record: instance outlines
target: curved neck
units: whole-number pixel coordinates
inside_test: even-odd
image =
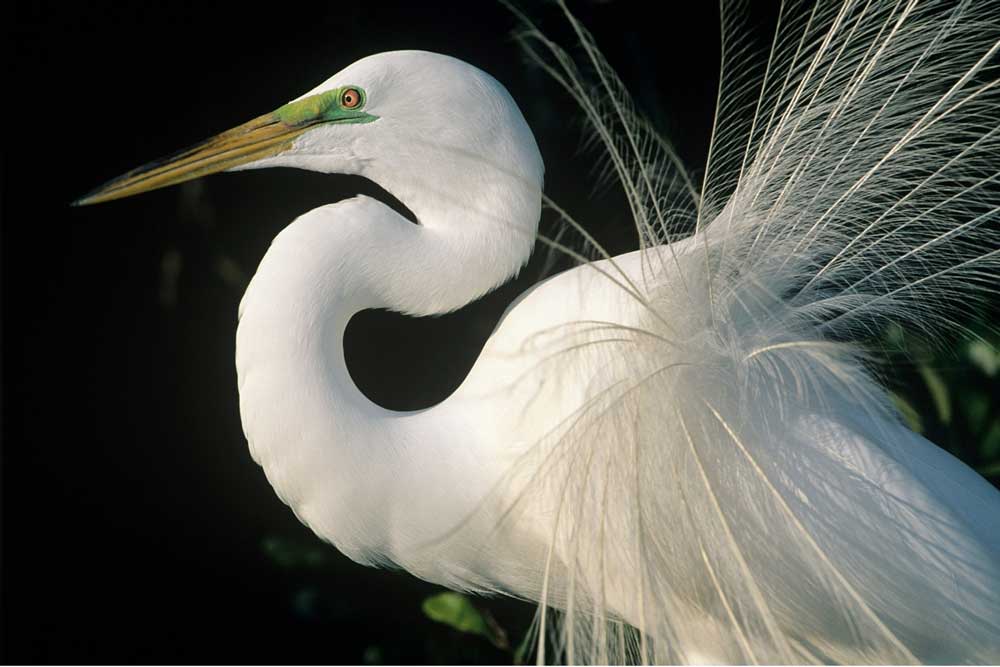
[[[472,434],[453,420],[461,420],[461,411],[435,409],[431,419],[428,412],[396,413],[371,403],[352,382],[344,359],[343,335],[350,318],[361,310],[380,307],[420,315],[448,312],[474,299],[511,277],[528,257],[541,203],[536,189],[533,205],[530,194],[508,198],[505,218],[518,217],[503,225],[474,215],[462,225],[455,219],[415,206],[423,225],[414,225],[374,199],[360,197],[314,210],[298,219],[278,235],[262,261],[241,303],[236,356],[242,416],[251,451],[277,492],[304,523],[356,561],[375,563],[388,559],[407,567],[396,554],[408,551],[395,544],[406,531],[395,525],[401,506],[416,511],[437,511],[439,506],[462,506],[455,496],[436,498],[427,496],[427,466],[415,465],[415,459],[429,454],[461,457],[463,445],[452,441],[457,433]],[[438,465],[436,471],[454,470],[456,466]],[[414,473],[422,476],[418,494]],[[524,239],[525,229],[532,231],[530,242]]]
[[[360,162],[355,172],[375,181],[412,209],[420,226],[398,224],[404,220],[390,211],[367,211],[359,234],[372,239],[368,220],[377,220],[386,236],[378,237],[374,252],[366,259],[376,294],[367,307],[385,308],[413,315],[443,314],[475,300],[510,279],[527,260],[534,246],[541,207],[542,168],[533,141],[497,142],[494,149],[504,157],[495,163],[453,146],[434,144],[432,155],[399,155],[390,163],[378,161]],[[508,166],[521,164],[521,170]],[[429,158],[434,168],[426,167]]]

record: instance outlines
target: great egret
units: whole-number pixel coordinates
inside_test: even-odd
[[[405,203],[420,221],[416,226],[376,200],[360,197],[318,208],[298,218],[275,238],[241,301],[236,353],[242,418],[251,451],[279,495],[310,528],[357,562],[398,567],[454,589],[509,594],[541,602],[539,660],[554,646],[569,661],[853,662],[1000,661],[1000,493],[962,463],[904,427],[868,366],[865,338],[888,320],[906,321],[931,337],[950,322],[948,312],[995,294],[998,153],[996,8],[849,1],[783,10],[761,72],[746,67],[738,23],[724,15],[723,75],[707,171],[697,184],[670,149],[633,111],[627,95],[583,28],[567,13],[597,84],[587,85],[572,57],[523,19],[522,44],[579,102],[628,197],[641,247],[633,253],[585,263],[535,286],[508,310],[461,388],[434,408],[400,414],[373,404],[354,386],[345,364],[341,337],[350,318],[363,309],[386,308],[421,317],[458,309],[514,276],[532,251],[543,199],[543,160],[514,99],[492,77],[454,58],[418,51],[383,52],[360,60],[276,111],[106,184],[79,203],[123,197],[221,170],[283,166],[368,176]],[[598,245],[553,202],[572,230],[600,254]],[[549,247],[583,259],[568,243],[545,239]]]

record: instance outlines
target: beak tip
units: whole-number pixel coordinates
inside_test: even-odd
[[[104,202],[116,198],[113,196],[107,196],[106,188],[103,186],[95,190],[93,190],[70,202],[71,207],[78,207],[87,206]]]
[[[71,202],[70,207],[86,206],[123,198],[143,192],[181,183],[209,174],[243,167],[263,158],[272,156],[289,147],[294,138],[310,125],[288,126],[278,121],[273,114],[265,114],[242,125],[167,157],[156,160],[109,181]]]

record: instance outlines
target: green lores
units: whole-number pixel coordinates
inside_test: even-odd
[[[273,113],[283,123],[291,127],[324,122],[367,123],[379,118],[363,111],[366,101],[364,90],[356,86],[344,86],[332,90],[310,96],[284,105]]]

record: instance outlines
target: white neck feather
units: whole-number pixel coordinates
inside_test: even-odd
[[[419,315],[442,313],[458,308],[509,279],[529,257],[540,210],[540,188],[518,178],[471,185],[466,178],[461,201],[446,209],[447,198],[422,196],[420,190],[391,182],[383,184],[412,208],[422,224],[415,225],[376,200],[360,197],[316,209],[299,218],[277,236],[248,288],[240,308],[236,356],[243,424],[254,459],[261,465],[278,494],[308,526],[353,559],[371,564],[390,560],[415,571],[419,566],[402,561],[400,540],[427,538],[411,534],[399,507],[422,513],[461,510],[463,487],[471,494],[477,485],[470,479],[455,480],[477,468],[470,455],[472,442],[456,443],[456,437],[473,438],[472,424],[463,424],[461,411],[438,406],[430,420],[426,412],[400,413],[386,410],[368,400],[352,382],[344,358],[343,335],[351,316],[364,309],[383,308]],[[430,475],[443,475],[438,484],[427,484]],[[430,497],[427,489],[436,489],[442,496]],[[430,457],[436,465],[420,465]]]

